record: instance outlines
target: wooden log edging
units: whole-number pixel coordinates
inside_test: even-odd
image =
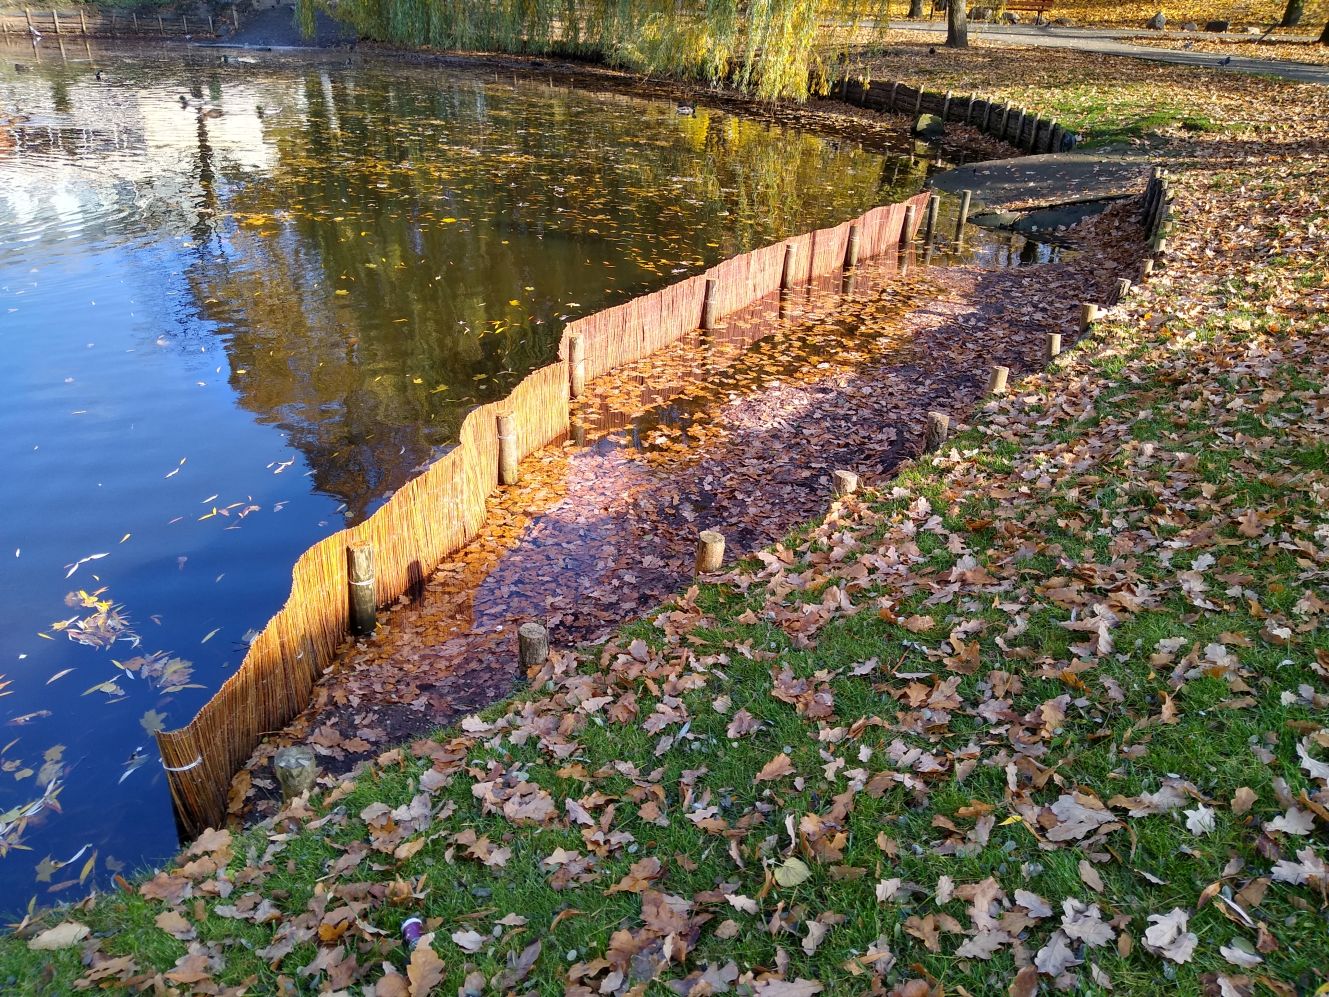
[[[926,90],[897,81],[890,82],[843,78],[832,86],[831,92],[847,103],[873,110],[917,114],[923,113],[934,114],[946,121],[972,125],[985,134],[1001,139],[1020,149],[1033,153],[1064,152],[1074,148],[1079,138],[1073,131],[1056,120],[1039,116],[1023,108],[1011,106],[1009,102],[1000,103],[978,94],[956,94],[952,91],[940,92]]]
[[[289,599],[252,642],[242,663],[187,725],[155,735],[182,829],[191,837],[226,820],[230,782],[268,732],[282,729],[308,706],[315,683],[335,657],[352,624],[348,549],[366,545],[373,550],[373,605],[383,607],[416,587],[441,561],[481,533],[487,516],[486,501],[500,484],[500,446],[504,447],[504,477],[527,455],[569,435],[571,395],[583,392],[587,381],[689,335],[698,328],[709,281],[714,283],[706,318],[712,323],[761,299],[840,271],[851,256],[857,262],[895,252],[918,236],[930,195],[925,191],[903,202],[877,207],[837,226],[799,235],[722,262],[703,273],[567,324],[555,361],[528,374],[506,398],[474,408],[462,422],[457,446],[396,492],[374,515],[315,544],[295,562]]]

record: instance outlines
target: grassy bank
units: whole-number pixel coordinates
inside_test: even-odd
[[[1329,334],[1326,256],[1329,101],[1316,89],[1045,52],[1023,57],[979,51],[956,61],[907,52],[885,57],[881,75],[984,87],[1105,136],[1168,109],[1126,137],[1165,157],[1175,176],[1177,228],[1165,269],[1097,326],[1066,362],[984,405],[938,455],[918,460],[885,490],[847,499],[778,547],[693,590],[603,647],[555,655],[526,694],[435,738],[385,753],[371,772],[246,833],[209,832],[168,869],[111,895],[49,914],[0,943],[0,990],[48,994],[88,987],[220,992],[490,993],[1031,994],[1066,987],[1089,993],[1310,993],[1324,981],[1329,824],[1329,643],[1323,629],[1329,561]],[[425,918],[427,940],[407,953],[398,928],[408,915]]]

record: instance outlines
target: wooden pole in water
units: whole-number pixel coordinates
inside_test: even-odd
[[[87,37],[89,33],[88,31],[86,19],[83,9],[80,7],[79,14],[81,30],[84,37]]]
[[[518,630],[518,661],[520,666],[528,672],[544,664],[549,657],[549,636],[545,627],[535,622],[522,623]]]
[[[900,239],[900,245],[903,247],[908,245],[912,240],[915,224],[916,212],[914,204],[909,204],[906,208],[904,220],[901,230]]]
[[[498,461],[498,480],[501,485],[516,485],[519,480],[519,466],[520,456],[518,446],[518,430],[516,416],[511,413],[502,413],[497,416]]]
[[[695,574],[700,575],[712,573],[719,571],[724,561],[725,538],[721,533],[713,530],[703,530],[698,534],[698,538],[695,563]]]
[[[786,292],[791,289],[794,269],[795,256],[796,252],[795,247],[792,243],[787,243],[785,247],[780,284],[780,290]]]
[[[373,545],[362,542],[348,545],[347,550],[348,580],[350,617],[349,623],[351,635],[366,636],[373,633],[377,625]]]
[[[847,239],[844,263],[844,269],[850,269],[856,267],[859,261],[860,239],[859,227],[855,224],[850,226]]]
[[[961,192],[961,199],[959,211],[957,218],[956,231],[955,239],[957,243],[963,242],[965,225],[967,224],[972,200],[972,190],[966,189]]]
[[[1087,332],[1100,315],[1099,306],[1091,303],[1083,303],[1081,311],[1081,326],[1082,332]]]
[[[924,241],[930,247],[933,243],[935,236],[940,204],[940,195],[932,194],[929,198],[925,220],[925,234]]]
[[[987,395],[1005,394],[1009,373],[1009,367],[997,365],[991,368],[986,391]]]
[[[60,23],[57,12],[53,9],[50,12],[54,33],[59,36],[62,32]]]
[[[925,453],[938,450],[945,442],[949,435],[950,425],[949,415],[931,410],[927,415],[923,446]]]
[[[305,745],[296,745],[278,749],[273,760],[273,771],[281,788],[283,800],[287,802],[311,790],[318,775],[318,767],[313,749]]]
[[[717,316],[718,281],[714,278],[707,278],[705,282],[705,288],[699,329],[710,330],[714,328]]]
[[[857,491],[860,481],[858,474],[847,470],[834,470],[832,474],[832,492],[837,499],[853,493]]]
[[[574,333],[569,335],[568,340],[570,384],[570,394],[572,398],[577,398],[584,394],[586,382],[585,342],[580,334]]]
[[[1060,333],[1048,333],[1046,337],[1045,348],[1045,359],[1049,362],[1059,356],[1062,350],[1062,338]]]

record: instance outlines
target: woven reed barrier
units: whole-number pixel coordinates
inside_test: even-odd
[[[382,606],[419,586],[440,562],[479,534],[486,519],[486,500],[498,484],[498,414],[515,415],[520,458],[565,437],[569,428],[571,336],[580,336],[587,380],[642,357],[697,330],[708,280],[716,281],[716,315],[736,312],[780,290],[788,246],[792,246],[790,284],[807,284],[843,268],[851,227],[857,227],[859,259],[895,251],[902,239],[907,207],[913,206],[915,222],[907,238],[916,238],[929,196],[924,192],[903,203],[874,208],[851,222],[799,236],[722,262],[704,273],[570,323],[564,330],[557,361],[528,374],[506,399],[475,408],[463,421],[456,447],[399,490],[368,520],[321,540],[302,555],[294,566],[290,597],[252,643],[239,668],[185,727],[156,734],[181,827],[191,836],[226,820],[229,785],[266,733],[282,729],[308,705],[314,684],[335,656],[349,626],[347,547],[366,542],[374,547],[376,604]]]

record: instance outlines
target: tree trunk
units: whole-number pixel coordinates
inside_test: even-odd
[[[923,0],[910,0],[910,4],[907,16],[910,19],[920,19],[924,16],[923,7]]]
[[[952,48],[968,48],[968,31],[966,5],[966,0],[950,0],[947,6],[947,37],[946,46]]]
[[[1287,2],[1282,19],[1280,23],[1280,27],[1289,28],[1297,26],[1301,22],[1305,4],[1304,0],[1287,0]]]

